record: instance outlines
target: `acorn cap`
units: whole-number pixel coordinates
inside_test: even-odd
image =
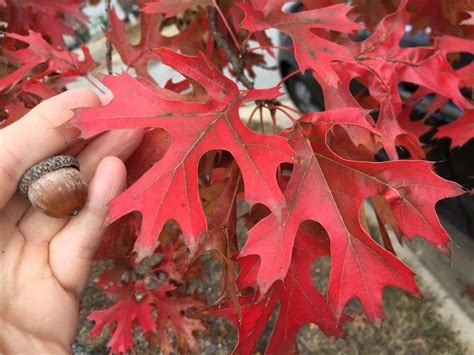
[[[28,196],[28,189],[31,184],[36,181],[40,178],[47,173],[63,168],[70,167],[75,169],[80,170],[80,165],[77,159],[71,156],[64,155],[60,155],[46,159],[35,165],[30,168],[23,176],[20,182],[19,186],[19,190],[24,196]]]

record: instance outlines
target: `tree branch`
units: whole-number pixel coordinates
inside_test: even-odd
[[[217,25],[217,12],[216,8],[211,6],[209,9],[209,22],[212,36],[219,47],[223,49],[227,59],[231,65],[237,79],[248,89],[253,89],[254,87],[253,83],[247,78],[244,72],[244,67],[241,55],[237,56],[233,53],[230,47],[223,34],[218,30]]]
[[[106,65],[108,73],[110,76],[112,73],[112,53],[113,49],[112,44],[109,39],[106,39]],[[109,30],[110,26],[110,18],[111,4],[111,0],[105,0],[106,13],[107,17],[107,28],[105,29]]]

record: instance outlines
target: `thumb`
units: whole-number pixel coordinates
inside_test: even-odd
[[[100,162],[89,188],[89,197],[88,201],[78,216],[71,218],[64,228],[54,237],[50,244],[50,265],[53,273],[63,288],[75,294],[79,298],[87,281],[95,253],[107,226],[106,218],[109,204],[125,187],[126,171],[123,161],[115,157],[107,157]]]

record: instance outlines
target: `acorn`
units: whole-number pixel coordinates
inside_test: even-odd
[[[62,155],[48,158],[33,166],[23,175],[19,185],[19,190],[23,195],[27,196],[32,205],[37,208],[46,215],[57,218],[64,218],[77,215],[86,202],[88,193],[87,182],[80,172],[79,162],[74,157]]]

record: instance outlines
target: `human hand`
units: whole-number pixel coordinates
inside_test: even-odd
[[[83,142],[78,139],[79,131],[72,127],[66,128],[61,126],[73,117],[73,108],[97,106],[101,105],[100,98],[89,90],[75,89],[61,94],[43,102],[18,121],[0,131],[0,354],[56,354],[69,353],[77,328],[79,299],[87,280],[94,255],[107,224],[106,217],[109,202],[125,187],[126,172],[123,162],[134,150],[140,142],[143,134],[141,130],[122,130],[106,133],[93,140]],[[82,173],[89,182],[89,196],[86,204],[78,215],[69,219],[57,219],[46,216],[30,205],[29,201],[17,192],[18,183],[25,171],[37,162],[60,153],[76,156],[80,163]]]

